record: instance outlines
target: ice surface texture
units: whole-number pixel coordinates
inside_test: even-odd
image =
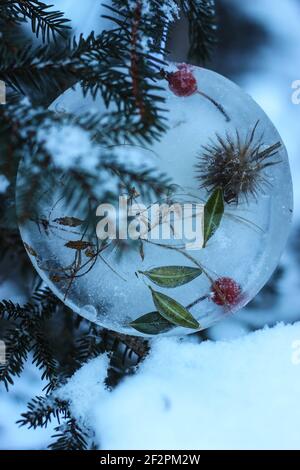
[[[105,249],[91,270],[86,275],[74,279],[71,284],[57,281],[58,273],[73,262],[76,251],[65,247],[66,242],[78,240],[79,227],[63,227],[64,231],[59,231],[57,220],[67,216],[82,218],[82,214],[70,209],[64,199],[64,191],[61,177],[57,177],[57,187],[52,187],[37,209],[38,217],[44,217],[56,228],[45,233],[33,220],[20,225],[22,237],[29,248],[29,254],[38,272],[56,294],[81,315],[107,328],[129,334],[144,334],[130,326],[131,322],[156,309],[149,286],[187,308],[199,298],[204,298],[188,310],[199,323],[199,329],[204,329],[240,309],[253,298],[269,278],[276,266],[287,239],[292,213],[292,187],[287,153],[277,131],[263,111],[248,95],[232,82],[209,70],[196,67],[184,69],[195,78],[190,96],[177,96],[171,79],[181,68],[171,64],[165,78],[169,129],[160,142],[148,148],[125,146],[118,149],[120,159],[138,169],[144,165],[168,176],[176,187],[175,202],[181,198],[205,203],[212,194],[214,188],[200,174],[197,168],[209,146],[221,148],[233,146],[230,163],[234,166],[224,168],[227,175],[221,172],[215,186],[223,185],[224,213],[218,228],[205,247],[188,253],[194,260],[189,259],[182,252],[144,242],[142,259],[140,247],[127,250],[120,256],[120,248]],[[237,150],[239,142],[244,150],[247,139],[251,141],[250,148],[262,153],[275,145],[274,155],[263,157],[262,163],[274,163],[257,171],[256,183],[246,195],[242,190],[236,195],[238,185],[235,180],[235,195],[225,190],[226,176],[236,169],[236,159],[243,158]],[[175,287],[161,287],[137,272],[165,266],[203,266],[205,272],[189,282]],[[103,109],[102,102],[93,103],[90,98],[83,98],[79,90],[68,90],[51,107],[58,112],[65,110],[79,113],[94,108]],[[86,152],[79,146],[80,136],[74,128],[74,148],[72,148],[72,129],[68,129],[66,135],[61,130],[59,136],[49,135],[49,150],[63,154],[64,144],[68,147],[68,159],[72,152]],[[233,289],[234,293],[219,292],[224,301],[215,302],[213,283],[225,278],[225,288]],[[171,324],[170,328],[162,328],[162,335],[183,335],[196,330]],[[116,181],[103,172],[103,188],[116,190]],[[26,171],[26,164],[20,167],[19,186]],[[234,291],[240,293],[238,300],[227,304],[226,299],[235,297]],[[89,260],[81,249],[81,263]],[[214,166],[220,160],[215,149]],[[92,154],[87,142],[86,153]],[[103,202],[99,188],[99,203]],[[150,202],[156,202],[154,195]]]

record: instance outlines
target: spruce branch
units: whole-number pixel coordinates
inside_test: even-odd
[[[64,372],[57,385],[61,385],[65,383],[67,378],[71,376],[80,367],[87,361],[103,353],[109,353],[109,363],[108,374],[106,383],[110,388],[115,387],[124,376],[135,372],[137,364],[146,356],[149,350],[148,342],[142,339],[122,335],[102,329],[96,325],[83,320],[89,326],[88,331],[79,332],[79,337],[70,355],[73,360],[73,366]],[[89,441],[90,431],[81,425],[72,414],[69,402],[58,397],[57,392],[52,393],[46,396],[39,396],[32,399],[27,406],[27,411],[22,414],[18,424],[24,426],[36,429],[37,427],[46,428],[53,419],[57,420],[58,425],[55,429],[54,442],[48,447],[52,450],[81,450],[90,448]],[[44,302],[46,294],[38,292],[35,297],[41,296],[41,301]]]
[[[58,425],[55,429],[55,434],[51,437],[56,440],[48,446],[50,450],[87,450],[87,443],[88,431],[83,429],[72,415],[70,409],[68,401],[61,399],[53,395],[51,395],[46,397],[38,396],[32,399],[27,406],[27,411],[21,414],[21,419],[16,422],[21,426],[24,426],[35,429],[38,427],[45,428],[53,421],[51,420],[56,418]]]
[[[3,301],[0,305],[0,318],[14,321],[14,325],[8,329],[4,337],[5,342],[8,354],[8,359],[4,365],[0,367],[0,382],[3,382],[7,390],[9,386],[14,384],[13,377],[19,376],[23,370],[24,363],[27,359],[29,352],[33,351],[33,362],[38,368],[42,370],[42,379],[46,378],[49,382],[47,388],[48,391],[53,390],[57,384],[57,363],[54,358],[53,353],[42,331],[43,322],[47,319],[54,313],[57,303],[52,293],[47,289],[38,291],[37,296],[32,298],[32,301],[23,306],[15,304],[10,301]]]
[[[3,300],[0,304],[0,318],[3,320],[8,320],[12,319],[14,320],[18,318],[24,318],[24,311],[27,307],[22,307],[17,303],[13,303],[12,301],[8,300]]]
[[[21,419],[16,422],[21,426],[25,426],[36,429],[37,427],[46,428],[53,418],[55,418],[59,424],[61,419],[65,419],[69,416],[68,402],[52,396],[37,396],[30,401],[27,406],[28,410],[26,412],[21,414]]]
[[[80,450],[88,450],[88,444],[87,440],[88,436],[86,431],[82,429],[82,428],[79,424],[74,418],[70,418],[64,423],[55,428],[56,435],[55,433],[52,438],[57,440],[49,445],[49,450],[65,450],[69,451]]]
[[[0,14],[13,21],[18,22],[22,21],[22,19],[30,19],[32,31],[37,37],[41,36],[43,42],[47,41],[50,42],[51,38],[55,40],[57,35],[64,37],[66,37],[67,30],[71,27],[67,24],[70,20],[66,19],[63,12],[52,10],[52,5],[50,6],[38,0],[0,0]]]
[[[20,327],[15,327],[10,329],[6,332],[5,339],[6,348],[7,354],[7,359],[4,365],[0,365],[0,383],[3,383],[7,391],[8,391],[10,385],[14,384],[13,378],[17,376],[18,377],[20,376],[24,368],[24,363],[26,362],[30,349],[30,345],[31,339],[27,332]]]
[[[190,44],[188,57],[191,61],[202,62],[206,62],[210,57],[212,50],[216,43],[216,36],[217,26],[216,17],[215,0],[179,0],[181,7],[189,22],[189,44]]]
[[[45,333],[45,326],[42,321],[37,321],[31,331],[34,336],[34,340],[32,349],[33,355],[32,363],[36,365],[36,367],[42,371],[41,380],[45,379],[49,382],[46,388],[47,393],[53,390],[57,385],[57,376],[58,364],[55,358],[54,359],[54,354]]]
[[[96,357],[105,352],[105,348],[102,336],[98,328],[97,330],[96,325],[91,325],[89,332],[81,336],[77,341],[74,350],[75,355],[78,366],[86,362],[91,359]]]
[[[152,194],[159,196],[167,190],[171,188],[171,180],[163,173],[159,173],[156,169],[143,166],[138,170],[128,167],[125,163],[119,162],[117,158],[110,158],[108,159],[104,157],[102,162],[103,168],[118,176],[123,186],[130,195],[133,191],[143,197],[149,199],[149,195]]]
[[[29,43],[13,54],[8,54],[6,46],[0,45],[0,78],[17,91],[26,94],[28,89],[33,87],[39,92],[55,88],[59,90],[63,90],[77,82],[81,82],[84,94],[90,93],[95,99],[100,93],[107,107],[113,102],[120,113],[140,119],[135,97],[133,93],[132,84],[129,78],[128,63],[130,59],[129,38],[124,38],[115,32],[105,31],[97,37],[92,33],[85,39],[82,35],[78,41],[74,38],[63,48],[54,49],[48,46],[44,46],[36,48]],[[142,120],[143,133],[147,133],[148,129],[156,126],[157,121],[159,126],[164,117],[161,107],[164,100],[160,93],[162,89],[156,83],[159,77],[159,70],[161,63],[155,58],[140,52],[139,82],[141,87],[146,118]]]
[[[157,129],[153,126],[151,131],[144,134],[145,129],[139,127],[134,116],[119,116],[115,113],[102,115],[87,113],[81,116],[77,116],[67,113],[56,113],[40,107],[35,107],[26,99],[21,100],[17,98],[0,110],[0,136],[6,137],[10,151],[4,152],[2,165],[8,178],[13,182],[15,177],[14,173],[20,159],[24,158],[28,160],[28,169],[23,183],[19,178],[18,197],[19,220],[22,221],[35,215],[40,199],[40,194],[39,190],[41,178],[49,187],[53,187],[57,173],[53,170],[56,164],[52,159],[56,156],[48,152],[47,139],[52,130],[60,130],[66,127],[76,130],[80,129],[87,134],[88,140],[96,146],[95,150],[99,155],[99,164],[96,172],[85,168],[84,164],[70,162],[69,169],[65,184],[65,201],[72,206],[79,205],[84,212],[89,214],[89,201],[97,202],[99,198],[98,188],[101,183],[101,176],[103,171],[107,171],[119,180],[119,187],[135,188],[141,194],[148,196],[152,193],[158,195],[169,188],[170,182],[164,174],[144,167],[132,169],[127,164],[118,162],[118,152],[114,149],[115,145],[120,145],[127,130],[131,138],[131,142],[140,145],[155,138],[157,134],[163,127]],[[116,195],[109,190],[102,197],[108,201],[112,201],[119,196],[119,191]],[[15,162],[12,166],[11,155],[15,158]],[[112,148],[108,152],[107,147]]]

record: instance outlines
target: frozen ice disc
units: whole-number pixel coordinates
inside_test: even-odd
[[[101,168],[107,149],[101,148],[94,156],[94,147],[81,130],[63,128],[46,136],[48,148],[61,170],[55,173],[54,182],[41,177],[34,189],[37,199],[34,213],[24,218],[20,213],[20,203],[30,168],[26,157],[20,166],[18,180],[18,202],[21,234],[35,268],[56,295],[79,314],[102,326],[122,333],[147,336],[152,334],[181,335],[206,328],[240,309],[254,297],[274,271],[288,236],[292,213],[292,187],[287,152],[277,130],[263,111],[244,91],[227,79],[207,69],[171,64],[165,75],[165,94],[169,130],[153,146],[124,145],[114,148],[114,154],[122,168],[130,168],[131,174],[139,174],[143,168],[156,176],[159,185],[161,174],[166,175],[171,184],[161,183],[161,193],[140,194],[135,183],[128,178],[122,186],[122,176],[107,171],[107,159]],[[83,171],[94,172],[100,180],[97,204],[92,208],[96,223],[104,220],[105,214],[96,216],[96,206],[104,201],[108,193],[113,207],[107,217],[117,216],[116,230],[128,215],[125,208],[119,208],[119,194],[126,196],[129,208],[135,203],[149,208],[154,203],[165,204],[166,212],[147,226],[140,218],[136,233],[144,227],[143,237],[102,241],[96,234],[96,225],[87,231],[87,213],[78,205],[71,204],[65,176],[70,161],[77,162],[84,155]],[[201,245],[193,249],[187,248],[188,236],[185,232],[174,235],[175,217],[170,208],[173,204],[192,207],[191,218],[195,219],[195,207],[202,208],[201,223]],[[81,113],[92,109],[105,110],[102,101],[86,97],[76,88],[61,95],[51,107],[58,113],[67,112]],[[158,226],[172,229],[169,236],[148,237]],[[188,218],[183,210],[183,226]]]

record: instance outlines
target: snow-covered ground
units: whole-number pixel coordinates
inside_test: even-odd
[[[232,341],[204,342],[200,345],[191,339],[183,342],[177,339],[161,339],[154,342],[151,356],[147,358],[136,375],[126,379],[111,393],[102,386],[106,373],[106,357],[101,357],[91,361],[78,371],[60,391],[62,397],[70,399],[72,411],[77,418],[96,432],[96,443],[103,449],[300,449],[299,409],[300,377],[300,322],[292,326],[279,325],[271,329],[264,329]]]
[[[155,342],[151,355],[133,377],[129,377],[111,393],[103,387],[106,357],[98,358],[83,367],[62,392],[70,396],[74,413],[95,430],[97,443],[104,449],[161,448],[227,449],[234,448],[300,448],[299,418],[300,372],[299,356],[300,324],[277,327],[249,334],[243,320],[257,326],[282,320],[286,323],[300,319],[299,298],[299,268],[289,248],[282,259],[287,271],[280,285],[280,300],[278,305],[268,311],[258,310],[241,312],[236,318],[226,321],[214,328],[210,335],[218,342],[207,342],[200,344],[191,337],[182,342],[176,339],[163,339]],[[300,222],[300,166],[299,161],[300,139],[299,127],[300,107],[292,103],[292,83],[299,78],[300,0],[252,0],[244,3],[239,0],[225,0],[268,29],[272,39],[258,53],[249,66],[249,73],[240,76],[237,81],[265,110],[280,132],[289,152],[295,191],[295,228]],[[15,390],[9,394],[0,388],[0,448],[46,448],[50,431],[28,431],[17,427],[14,423],[25,409],[27,401],[42,390],[34,370],[28,365],[22,378],[18,380]],[[65,3],[67,16],[73,17],[76,25],[84,24],[85,34],[98,16],[91,9],[92,0],[83,2],[74,9],[70,0],[56,1],[60,9]],[[12,281],[1,286],[0,296],[9,298],[14,287]],[[14,292],[18,299],[22,297],[22,293]]]

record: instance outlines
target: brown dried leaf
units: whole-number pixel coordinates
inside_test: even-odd
[[[54,220],[54,222],[60,225],[72,227],[77,227],[83,224],[84,222],[83,220],[73,217],[61,217],[63,218],[58,218]]]
[[[66,247],[71,249],[78,250],[85,250],[93,245],[90,242],[86,241],[79,240],[77,241],[70,241],[65,244]]]

